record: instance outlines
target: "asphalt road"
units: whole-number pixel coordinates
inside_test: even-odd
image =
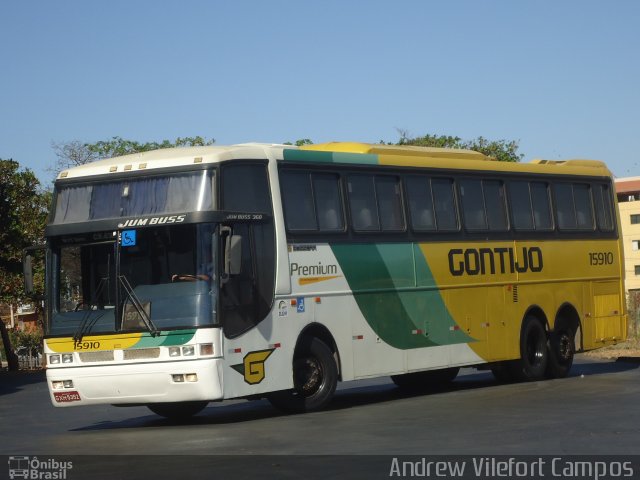
[[[342,384],[329,410],[303,415],[282,415],[265,401],[231,401],[214,404],[186,423],[176,423],[156,416],[143,407],[119,408],[106,405],[74,408],[55,408],[50,404],[43,373],[0,373],[0,455],[58,456],[83,455],[155,455],[155,467],[181,455],[204,455],[211,459],[233,458],[232,464],[218,464],[220,472],[278,472],[277,478],[295,478],[293,466],[289,477],[287,464],[299,462],[316,473],[359,457],[334,457],[348,455],[381,455],[378,460],[369,460],[369,469],[377,465],[389,476],[388,458],[398,455],[426,456],[439,455],[632,455],[640,454],[640,363],[603,361],[578,356],[570,378],[540,382],[503,385],[496,383],[490,373],[465,368],[448,389],[420,394],[408,394],[397,389],[388,378]],[[96,463],[99,472],[106,473],[117,457],[105,457]],[[316,478],[332,478],[324,473]],[[134,478],[133,473],[120,478]],[[92,471],[91,478],[101,477]],[[0,465],[0,478],[5,471]]]

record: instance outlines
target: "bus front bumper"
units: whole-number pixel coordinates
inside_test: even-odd
[[[192,401],[214,401],[223,399],[222,366],[221,359],[200,359],[188,361],[131,364],[72,368],[47,368],[47,381],[52,404],[57,407],[103,404],[141,404]]]

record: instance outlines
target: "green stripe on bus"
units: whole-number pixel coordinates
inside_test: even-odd
[[[142,348],[162,346],[170,346],[183,345],[190,341],[194,336],[197,330],[193,329],[185,329],[183,330],[163,331],[159,336],[154,337],[147,333],[145,333],[141,339],[137,342],[133,348]]]
[[[475,340],[461,331],[453,329],[456,324],[448,311],[420,248],[410,243],[405,244],[366,244],[350,245],[340,244],[330,245],[343,272],[360,310],[369,325],[383,341],[396,348],[406,349],[471,342]]]
[[[375,165],[379,164],[378,155],[374,154],[344,153],[346,152],[332,152],[308,150],[285,149],[283,152],[283,157],[285,161],[296,162],[323,163],[367,164],[370,165]]]

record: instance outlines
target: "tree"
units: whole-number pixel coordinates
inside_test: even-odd
[[[431,147],[465,149],[477,151],[500,161],[517,162],[521,161],[524,155],[518,152],[519,145],[518,141],[496,140],[489,140],[481,136],[471,140],[464,140],[457,136],[435,135],[428,134],[420,137],[410,138],[406,131],[399,130],[400,138],[396,145],[409,145]]]
[[[191,137],[178,137],[172,142],[168,140],[147,142],[143,143],[126,139],[116,136],[108,140],[98,141],[94,143],[86,143],[76,140],[60,143],[52,143],[52,147],[57,158],[56,162],[53,168],[54,173],[76,166],[81,165],[97,160],[158,149],[167,148],[197,146],[205,146],[214,144],[215,140],[199,136]]]
[[[28,169],[21,169],[17,161],[0,159],[0,246],[0,303],[15,305],[34,300],[43,293],[43,282],[44,272],[40,270],[35,271],[37,289],[31,297],[25,294],[23,286],[22,259],[24,248],[42,243],[48,208],[51,198],[50,193],[42,190],[40,183],[32,171]],[[10,362],[10,368],[18,366],[12,364],[12,352],[4,324],[0,321],[0,327],[5,351]]]

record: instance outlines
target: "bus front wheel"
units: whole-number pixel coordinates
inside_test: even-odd
[[[204,401],[194,401],[190,402],[161,403],[153,404],[148,404],[147,406],[153,413],[166,418],[176,420],[181,420],[189,418],[198,413],[207,406],[208,402]]]
[[[322,409],[330,402],[337,387],[338,369],[331,349],[323,342],[317,338],[304,338],[296,351],[293,362],[293,373],[294,389],[271,393],[267,398],[273,406],[285,412],[292,413],[299,413],[313,411]]]

